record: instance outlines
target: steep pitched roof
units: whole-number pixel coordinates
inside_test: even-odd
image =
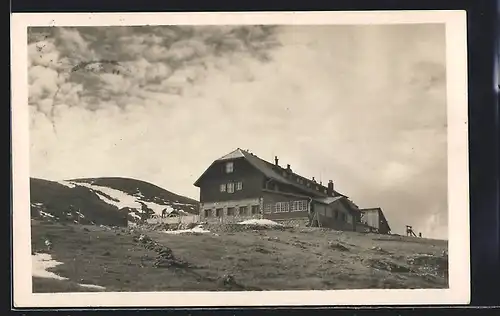
[[[318,191],[306,186],[306,185],[298,183],[295,181],[291,181],[278,172],[277,171],[277,166],[265,160],[260,158],[253,154],[239,148],[230,153],[221,157],[213,162],[212,164],[207,170],[215,163],[218,161],[233,159],[244,158],[253,166],[267,177],[281,183],[293,186],[310,193],[315,195],[328,196],[321,191]],[[315,185],[320,186],[322,190],[328,189],[324,186],[316,182]],[[307,179],[299,175],[292,172],[293,176],[302,178],[308,181]],[[200,179],[201,179],[205,173],[203,173],[195,183],[195,185],[198,185]],[[281,172],[286,171],[286,169],[279,167]],[[333,192],[337,194],[343,196],[340,192],[335,191]]]
[[[216,160],[217,161],[228,160],[238,158],[243,158],[244,156],[243,152],[238,148],[238,149]]]
[[[318,198],[312,199],[314,200],[321,203],[326,204],[330,204],[343,198],[345,198],[342,196],[338,196],[334,197]]]

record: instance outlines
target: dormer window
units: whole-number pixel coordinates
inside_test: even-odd
[[[225,166],[226,173],[232,173],[234,169],[234,165],[233,162],[227,162]]]

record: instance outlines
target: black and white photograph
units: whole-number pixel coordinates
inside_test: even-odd
[[[17,300],[40,305],[105,304],[107,296],[115,306],[145,302],[128,295],[139,293],[155,306],[185,304],[191,305],[298,304],[360,304],[381,302],[410,303],[466,303],[468,296],[468,229],[467,123],[465,34],[464,12],[379,14],[325,13],[199,14],[110,15],[102,14],[19,15],[13,51],[15,77],[13,85],[14,264],[28,267],[14,276],[14,291],[22,292]],[[190,294],[206,296],[203,303]]]

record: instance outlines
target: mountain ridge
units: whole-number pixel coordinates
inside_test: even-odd
[[[194,215],[198,213],[198,202],[194,199],[177,194],[151,183],[141,180],[123,177],[111,177],[77,178],[56,181],[34,177],[30,177],[31,212],[32,218],[75,223],[108,225],[117,226],[127,226],[129,222],[139,223],[155,216],[160,216],[164,209],[168,215]]]

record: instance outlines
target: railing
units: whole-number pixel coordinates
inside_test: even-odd
[[[262,214],[255,214],[253,215],[227,215],[218,217],[214,216],[206,217],[202,219],[202,221],[210,223],[226,223],[228,224],[233,223],[237,223],[245,220],[252,219],[260,219],[262,218]]]
[[[150,224],[162,223],[169,224],[178,224],[180,223],[185,224],[196,223],[200,222],[200,216],[198,215],[187,215],[183,216],[167,217],[164,218],[158,217],[147,219],[147,223]]]

